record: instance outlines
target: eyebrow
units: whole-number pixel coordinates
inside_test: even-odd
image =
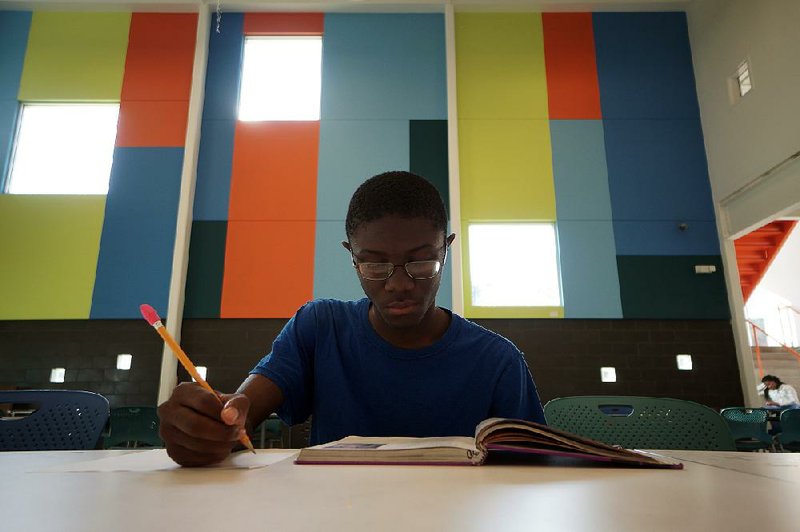
[[[435,249],[436,246],[429,244],[425,244],[406,251],[409,254],[421,251],[427,248]],[[381,255],[385,255],[385,251],[380,251],[368,249],[362,249],[356,254],[366,254]]]

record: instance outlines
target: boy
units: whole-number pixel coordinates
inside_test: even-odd
[[[159,407],[161,431],[169,456],[186,467],[223,461],[247,426],[251,430],[274,411],[288,424],[301,423],[312,414],[311,445],[331,441],[353,434],[364,436],[473,436],[476,424],[489,417],[521,418],[544,423],[541,403],[522,353],[508,340],[435,305],[442,270],[455,234],[447,234],[446,209],[434,185],[410,172],[388,172],[370,178],[355,191],[347,212],[345,246],[367,298],[358,301],[316,300],[302,306],[274,341],[271,352],[254,368],[235,394],[223,395],[224,406],[199,386],[187,382],[178,386],[170,399]]]

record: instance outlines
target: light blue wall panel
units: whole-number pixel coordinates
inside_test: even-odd
[[[141,303],[150,303],[164,315],[167,311],[168,292],[173,254],[177,209],[184,148],[119,148],[115,150],[102,234],[90,318],[136,318],[140,316],[138,308]]]
[[[558,220],[612,220],[612,215],[602,120],[551,120],[550,124],[554,181],[556,194],[557,216]]]
[[[683,231],[677,226],[682,222],[662,221],[640,221],[630,222],[618,221],[614,222],[614,231],[617,250],[617,255],[717,255],[721,253],[715,221],[700,221],[684,220],[688,227]]]
[[[20,11],[0,11],[0,100],[16,100],[18,95],[20,80],[24,62],[32,13]]]
[[[240,13],[223,13],[220,29],[220,33],[216,33],[216,21],[212,16],[207,67],[203,119],[236,119],[237,113],[244,40],[243,33],[243,27],[244,15]]]
[[[204,119],[202,123],[201,136],[198,159],[196,187],[193,214],[193,219],[199,221],[227,221],[228,215],[232,165],[236,120],[210,120]]]
[[[444,19],[442,14],[325,14],[323,47],[321,118],[326,119],[447,119]]]
[[[711,221],[715,220],[700,120],[603,120],[613,217],[615,221],[673,221],[696,220]]]
[[[557,224],[565,318],[609,318],[614,319],[623,318],[613,230],[611,222],[583,221],[564,221],[558,220]]]
[[[26,50],[31,19],[31,12],[16,11],[0,11],[0,193],[5,189],[5,180],[9,170],[11,150],[16,129],[19,103],[17,99]]]
[[[602,113],[603,119],[684,118],[700,119],[685,12],[659,12],[655,13],[593,13],[593,25]]]
[[[314,285],[313,294],[314,298],[333,298],[347,300],[353,300],[365,297],[360,285],[349,254],[340,243],[346,239],[344,225],[344,220],[326,221],[318,221],[316,227],[314,265]]]
[[[350,198],[357,187],[366,179],[376,174],[393,170],[409,170],[409,122],[405,120],[322,120],[320,126],[317,201],[317,219],[324,221],[345,219]]]

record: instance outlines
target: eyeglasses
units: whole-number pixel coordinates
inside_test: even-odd
[[[445,244],[444,249],[444,256],[442,260],[411,261],[401,265],[397,265],[390,263],[358,262],[351,251],[353,265],[362,277],[367,280],[378,281],[384,281],[390,278],[397,267],[402,267],[407,275],[412,279],[417,280],[426,280],[434,278],[440,273],[443,266],[446,261],[447,253],[447,247]]]

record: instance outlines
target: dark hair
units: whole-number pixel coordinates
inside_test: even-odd
[[[784,384],[777,376],[771,375],[765,375],[761,380],[762,383],[769,381],[775,382],[778,388]],[[766,400],[770,400],[769,388],[765,388],[763,393]]]
[[[447,229],[447,213],[442,199],[436,188],[428,181],[422,177],[406,171],[390,171],[369,178],[357,188],[350,201],[345,224],[346,233],[348,240],[360,225],[376,220],[388,215],[394,215],[405,218],[423,218],[431,222],[434,227],[446,233]]]

